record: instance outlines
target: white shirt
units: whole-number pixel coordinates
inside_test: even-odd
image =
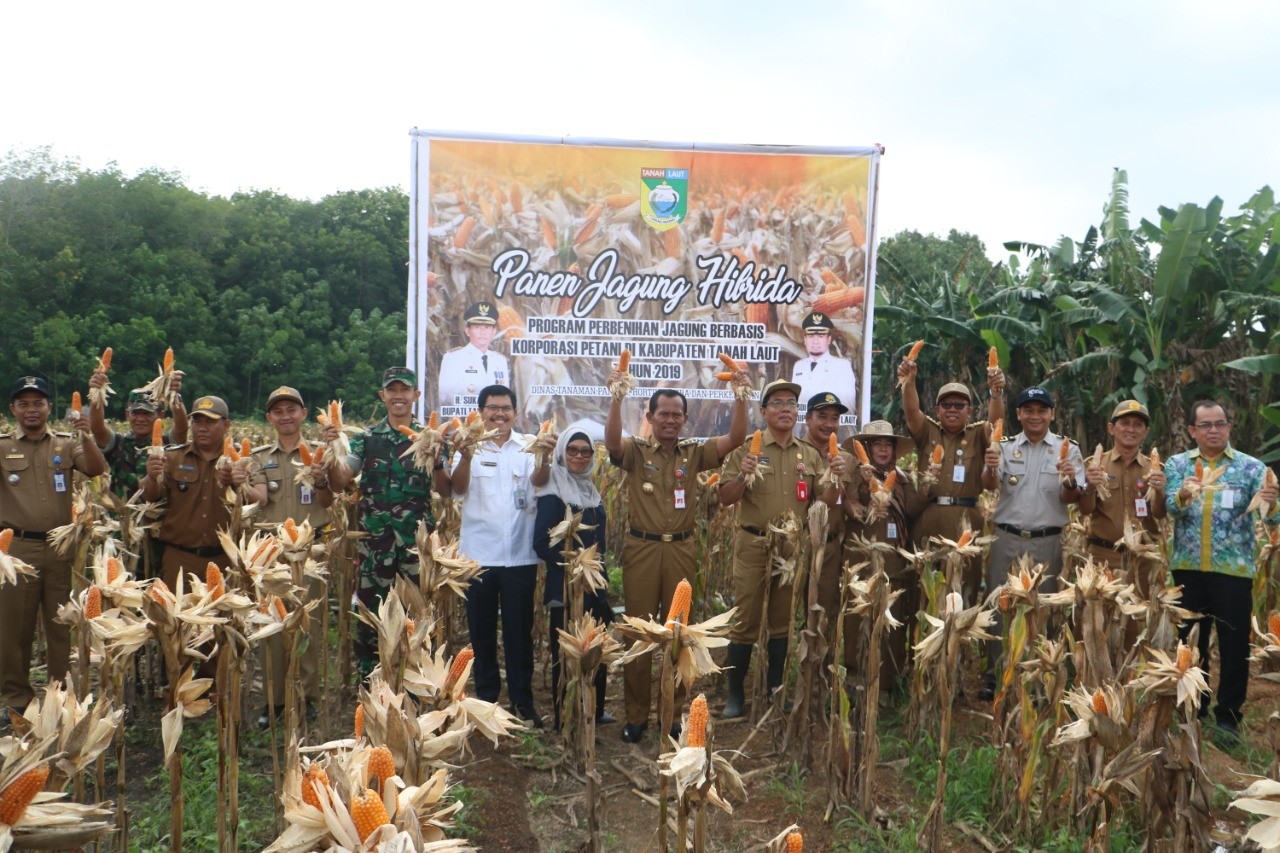
[[[539,561],[533,546],[536,503],[530,479],[536,464],[535,456],[522,450],[534,437],[513,432],[508,440],[500,446],[491,440],[479,446],[473,456],[468,487],[461,499],[460,551],[484,566],[515,566],[536,565]],[[462,454],[455,454],[452,471],[460,464]],[[522,495],[525,507],[517,510],[517,501]]]
[[[483,352],[472,344],[468,344],[445,353],[441,361],[438,377],[440,414],[443,418],[464,415],[476,408],[478,392],[488,385],[504,385],[510,387],[511,376],[507,360],[504,356],[491,350]],[[460,409],[446,412],[452,406]]]
[[[835,357],[830,352],[818,357],[808,355],[794,364],[792,381],[802,386],[799,402],[803,407],[813,395],[826,392],[833,393],[852,412],[858,412],[856,379],[851,362],[847,359]]]

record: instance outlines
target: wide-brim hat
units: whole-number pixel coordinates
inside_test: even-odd
[[[895,443],[895,457],[900,458],[908,454],[914,446],[914,442],[909,438],[895,433],[892,424],[883,420],[877,420],[866,423],[861,432],[855,435],[854,439],[863,442],[864,446],[871,440],[884,439],[892,439]]]

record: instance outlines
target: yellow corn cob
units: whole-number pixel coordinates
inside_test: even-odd
[[[1030,574],[1022,574],[1020,577],[1022,586],[1025,591],[1030,590],[1032,583],[1032,578]]]
[[[846,223],[848,227],[855,246],[860,247],[866,243],[865,229],[861,220],[856,212],[846,216]]]
[[[239,454],[229,436],[224,438],[223,455],[234,461],[238,461],[239,457]]]
[[[406,619],[406,632],[407,636],[412,637],[416,626],[414,620],[410,619]]]
[[[1007,586],[1001,588],[998,601],[1000,610],[1007,613],[1011,607],[1012,603],[1011,593]]]
[[[329,403],[328,412],[330,425],[336,428],[341,429],[343,425],[342,421],[341,404],[336,400]]]
[[[158,419],[153,423],[152,436],[152,447],[161,447],[164,443],[164,423],[162,419]]]
[[[106,347],[101,355],[98,368],[99,372],[105,372],[109,371],[112,361],[113,351],[111,347]]]
[[[688,624],[691,606],[692,594],[692,586],[683,578],[677,585],[668,613],[666,627],[670,629],[677,620],[682,624]]]
[[[629,206],[638,200],[637,196],[627,193],[617,193],[605,197],[604,201],[607,207],[613,210],[618,210]]]
[[[625,349],[620,352],[619,360],[617,364],[617,370],[622,373],[627,373],[631,359],[631,352]]]
[[[370,789],[366,789],[363,793],[357,794],[352,800],[350,812],[358,835],[363,842],[379,827],[389,823],[388,815],[381,795]]]
[[[834,271],[829,268],[820,268],[819,275],[824,284],[833,286],[844,287],[845,285]]]
[[[1198,458],[1195,463],[1194,471],[1196,479],[1202,480],[1204,476],[1205,470],[1202,460]]]
[[[870,465],[871,463],[869,456],[864,446],[860,440],[855,439],[853,442],[855,453],[860,463],[866,465]]]
[[[509,188],[508,192],[513,213],[520,214],[523,209],[523,202],[521,189],[518,184],[512,183]]]
[[[321,462],[325,454],[326,449],[325,445],[319,445],[316,449],[313,456],[313,463],[317,463]]]
[[[50,767],[46,764],[31,769],[22,774],[0,793],[0,823],[12,826],[20,819],[34,798],[43,788],[50,774]]]
[[[463,423],[461,419],[457,417],[451,419],[444,432],[447,433],[451,431],[456,430],[462,427]]]
[[[445,683],[445,689],[451,689],[462,676],[467,666],[474,658],[474,653],[472,648],[469,646],[458,652],[453,661]]]
[[[998,421],[992,424],[992,430],[991,434],[993,443],[999,442],[1003,440],[1003,421]]]
[[[896,483],[897,475],[896,469],[889,472],[884,481],[883,487],[885,491],[892,491]]]
[[[313,456],[305,441],[301,441],[298,446],[299,455],[300,459],[304,465],[309,466],[313,464]]]
[[[1268,617],[1268,626],[1267,630],[1270,635],[1280,637],[1280,612],[1272,611]]]
[[[732,381],[735,375],[733,372],[727,371],[722,371],[715,374],[716,378],[722,381]]]
[[[739,371],[741,368],[735,360],[725,352],[718,353],[718,357],[729,371]]]
[[[364,720],[365,712],[362,704],[357,704],[354,714],[354,736],[355,740],[359,741],[363,735],[364,727]]]
[[[118,578],[122,570],[122,565],[118,558],[112,557],[107,558],[107,578],[109,584],[114,583]]]
[[[1179,644],[1177,652],[1176,664],[1179,672],[1185,672],[1190,667],[1191,663],[1192,655],[1190,647],[1184,644]]]
[[[167,600],[173,597],[172,593],[165,582],[161,578],[156,578],[150,587],[148,593],[154,601],[163,604],[168,604]]]
[[[1070,442],[1064,438],[1060,447],[1059,456],[1059,461],[1064,461],[1068,458],[1070,447]]]
[[[708,716],[708,710],[705,694],[701,694],[692,701],[688,720],[688,736],[687,745],[692,748],[704,748],[706,744]]]
[[[102,597],[101,590],[95,585],[91,585],[87,593],[84,613],[85,619],[93,619],[102,615]]]
[[[312,763],[308,768],[303,778],[301,786],[301,797],[303,801],[317,809],[321,809],[320,802],[316,788],[321,785],[327,788],[329,784],[327,772],[317,764]]]
[[[1099,689],[1093,693],[1091,702],[1092,708],[1096,714],[1109,715],[1109,710],[1104,693]]]
[[[997,348],[993,346],[989,348],[988,359],[988,369],[999,369],[999,360]]]
[[[922,339],[917,341],[913,344],[906,357],[908,361],[916,362],[926,342]]]
[[[839,455],[839,449],[838,441],[835,431],[829,435],[828,450],[828,456],[833,458]]]
[[[298,529],[296,523],[291,516],[284,521],[282,526],[283,530],[288,536],[291,542],[296,542],[298,537]]]
[[[972,539],[972,532],[968,530],[964,530],[957,542],[957,547],[962,548],[968,545]]]
[[[932,465],[941,465],[943,458],[943,448],[941,444],[935,444],[931,455],[930,460]]]
[[[240,455],[241,459],[248,459],[252,454],[252,445],[248,438],[242,438],[240,446]]]
[[[0,530],[0,553],[5,553],[7,554],[14,538],[14,530],[7,528]]]
[[[384,745],[374,748],[369,757],[367,765],[370,775],[370,779],[378,779],[378,790],[382,789],[388,779],[396,774],[394,759],[388,747]]]
[[[473,410],[467,415],[466,422],[468,425],[474,423],[479,417],[478,411]]]
[[[814,311],[828,314],[832,314],[848,308],[862,305],[864,298],[864,289],[860,287],[850,287],[822,294],[815,301],[813,306]]]
[[[803,853],[803,837],[800,832],[792,832],[787,835],[785,843],[786,845],[786,853]]]
[[[212,599],[216,600],[222,597],[225,592],[225,586],[222,573],[220,568],[216,563],[208,562],[206,569],[206,585],[209,590]]]
[[[578,246],[591,238],[594,234],[597,228],[598,220],[598,213],[595,217],[589,216],[579,229],[574,238],[573,242],[574,246]]]
[[[283,600],[277,596],[273,596],[272,605],[278,617],[282,620],[286,619],[287,613]]]
[[[71,398],[71,403],[70,408],[74,414],[73,417],[80,418],[82,411],[82,398],[79,391],[73,391]]]
[[[663,232],[664,247],[668,258],[678,259],[682,257],[683,253],[683,238],[679,230],[674,228]]]
[[[396,426],[396,430],[403,435],[411,439],[417,440],[418,434],[406,425],[400,424]]]
[[[719,210],[715,215],[711,232],[711,240],[715,243],[719,243],[723,240],[725,232],[725,214],[723,210]]]
[[[747,323],[753,323],[762,324],[768,326],[770,322],[771,314],[771,303],[765,302],[748,302],[744,315],[744,318]]]
[[[460,249],[466,246],[472,231],[475,225],[475,218],[472,216],[466,216],[461,224],[454,238],[453,245],[454,249]]]
[[[714,472],[707,478],[706,485],[709,488],[715,486],[719,482],[720,476],[718,472]]]
[[[497,319],[498,332],[505,332],[507,338],[524,337],[524,320],[516,309],[510,306],[504,305],[500,307]]]
[[[749,448],[749,453],[753,455],[758,455],[762,448],[762,433],[758,428],[753,434]]]
[[[171,373],[174,367],[175,359],[174,352],[172,347],[168,347],[164,355],[162,365],[162,371],[166,374]]]

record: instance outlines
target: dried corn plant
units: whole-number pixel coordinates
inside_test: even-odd
[[[810,548],[810,562],[803,605],[797,618],[792,619],[792,635],[788,643],[795,643],[794,626],[798,621],[802,626],[794,654],[798,666],[793,705],[787,719],[783,748],[793,752],[805,769],[812,769],[814,755],[811,742],[812,733],[822,722],[822,707],[818,696],[824,683],[823,672],[828,654],[826,635],[827,616],[818,603],[821,578],[827,545],[828,505],[819,501],[811,505],[807,516]],[[792,586],[797,598],[800,590],[797,582]],[[830,546],[839,549],[842,543],[836,542]]]
[[[13,529],[6,528],[0,531],[0,586],[17,583],[19,577],[35,577],[36,571],[34,567],[9,553],[14,535]]]
[[[450,647],[456,634],[457,610],[465,600],[467,587],[483,572],[479,563],[460,553],[458,540],[445,540],[438,531],[428,531],[425,522],[420,522],[415,535],[416,547],[410,551],[417,554],[419,561],[417,589],[426,606],[419,618],[424,619],[432,626],[432,645],[439,647]]]
[[[844,564],[840,586],[840,610],[836,613],[831,668],[831,688],[828,695],[825,760],[828,795],[825,819],[829,819],[833,812],[854,797],[854,773],[855,737],[851,721],[853,707],[848,688],[845,633],[854,604],[853,588],[860,572],[868,563]]]
[[[1229,807],[1263,817],[1260,821],[1252,825],[1245,837],[1248,841],[1252,841],[1265,853],[1272,853],[1280,849],[1280,783],[1271,778],[1261,777],[1245,777],[1254,779],[1245,789],[1237,792],[1237,798],[1231,802]]]
[[[1094,689],[1115,679],[1124,653],[1121,613],[1118,598],[1131,593],[1133,588],[1116,579],[1106,564],[1097,564],[1089,557],[1078,567],[1074,581],[1065,581],[1061,591],[1043,596],[1043,602],[1050,606],[1070,607],[1074,613],[1084,651],[1078,662],[1077,677],[1083,686]]]
[[[1255,616],[1261,616],[1280,608],[1280,526],[1267,528],[1263,525],[1263,531],[1266,535],[1259,538],[1262,543],[1257,556],[1253,598]]]
[[[770,523],[766,531],[766,570],[762,585],[759,631],[755,645],[750,694],[752,708],[750,720],[753,725],[759,724],[767,707],[771,705],[776,712],[774,719],[781,720],[786,702],[786,674],[795,651],[795,643],[789,640],[786,662],[780,686],[770,694],[767,678],[767,649],[770,638],[769,612],[771,596],[776,593],[793,597],[788,614],[794,614],[795,595],[794,590],[803,578],[805,549],[808,534],[793,512],[789,510]],[[789,619],[789,632],[794,632],[794,619]]]
[[[14,734],[0,740],[0,755],[4,756],[0,769],[0,850],[21,849],[74,849],[99,840],[111,831],[111,802],[89,805],[66,801],[64,772],[54,766],[64,758],[55,745],[65,738],[61,729],[65,722],[60,711],[55,711],[57,731],[42,737],[35,736],[34,725],[24,733],[19,732],[20,723],[15,722]],[[63,781],[60,785],[50,780],[56,775]],[[99,715],[99,723],[92,728],[99,729],[103,721]]]
[[[682,735],[675,751],[665,753],[658,759],[661,776],[674,782],[679,803],[677,819],[677,849],[683,851],[691,848],[696,853],[705,853],[708,848],[706,807],[715,806],[731,814],[734,810],[728,798],[746,800],[746,792],[741,778],[724,753],[712,750],[713,735],[705,695],[700,694],[692,702],[682,728]],[[660,812],[659,835],[660,839],[666,831],[666,814]],[[688,844],[688,827],[691,818],[694,825],[692,844]]]

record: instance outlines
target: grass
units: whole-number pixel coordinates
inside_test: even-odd
[[[811,812],[814,796],[807,788],[807,775],[796,762],[792,762],[788,768],[778,770],[771,774],[767,788],[768,793],[784,803],[783,811],[784,816],[799,820]]]
[[[448,788],[447,798],[463,803],[463,807],[454,817],[454,823],[446,835],[451,838],[468,838],[479,834],[483,826],[483,820],[480,810],[480,805],[484,798],[484,792],[460,783],[456,783]]]

